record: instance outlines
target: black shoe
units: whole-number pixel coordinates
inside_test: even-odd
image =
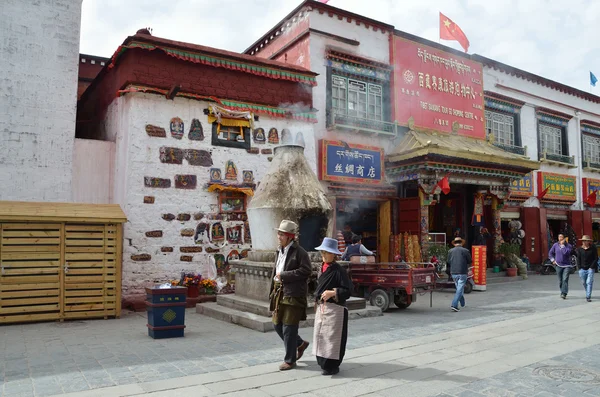
[[[591,298],[586,298],[587,302],[592,302]]]
[[[339,373],[339,367],[331,370],[324,370],[320,373],[325,376],[329,376],[334,375]]]
[[[566,299],[567,296],[565,294],[561,294],[561,298],[564,299]]]
[[[451,310],[455,312],[459,312],[461,310],[457,307],[451,306]]]

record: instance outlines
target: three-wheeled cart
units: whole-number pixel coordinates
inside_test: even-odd
[[[388,310],[391,301],[400,309],[406,309],[416,300],[419,293],[430,292],[430,307],[432,303],[432,293],[435,288],[436,277],[435,268],[428,266],[424,263],[400,263],[396,262],[378,263],[369,263],[365,260],[359,260],[365,257],[353,257],[349,265],[349,274],[354,286],[354,296],[361,297],[369,300],[372,305],[378,307],[383,311]]]

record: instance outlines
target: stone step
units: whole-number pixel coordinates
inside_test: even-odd
[[[236,324],[261,332],[273,331],[273,327],[271,317],[256,314],[228,307],[212,302],[209,302],[196,305],[196,312],[215,319]],[[382,316],[382,311],[378,308],[369,306],[362,309],[354,310],[349,310],[349,320],[371,317]],[[300,322],[300,327],[309,327],[314,325],[314,319],[315,315],[310,310],[306,321]]]
[[[236,294],[229,294],[225,295],[221,295],[217,296],[217,304],[233,309],[244,311],[254,314],[269,317],[270,315],[269,302],[258,300],[246,297],[239,296]],[[362,298],[351,297],[346,304],[349,310],[360,310],[366,308],[366,300]],[[308,302],[309,312],[314,307],[314,303],[312,300]]]

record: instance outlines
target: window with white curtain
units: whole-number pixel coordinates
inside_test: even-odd
[[[587,135],[583,135],[584,162],[588,162],[596,164],[600,164],[600,138]]]
[[[539,123],[538,128],[540,140],[540,152],[543,153],[559,155],[566,155],[562,149],[562,128],[553,126],[547,124]]]
[[[515,146],[515,119],[512,115],[485,110],[486,124],[486,131],[488,135],[493,134],[495,142],[508,145]]]
[[[341,76],[332,75],[332,107],[336,113],[365,119],[376,120],[383,120],[382,102],[383,100],[383,87],[377,84],[369,83]]]

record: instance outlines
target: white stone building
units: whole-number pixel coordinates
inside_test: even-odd
[[[129,219],[124,229],[123,295],[127,303],[136,305],[145,299],[143,287],[179,278],[180,272],[200,272],[205,277],[215,277],[211,270],[212,262],[220,273],[227,273],[227,260],[246,256],[251,246],[250,230],[245,210],[273,155],[273,148],[288,140],[305,142],[305,154],[312,169],[316,172],[316,157],[311,89],[316,75],[305,69],[200,46],[160,39],[143,32],[126,39],[109,67],[104,69],[80,99],[79,118],[97,122],[80,125],[77,136],[114,144],[114,158],[108,179],[106,169],[89,175],[78,187],[83,191],[110,190],[112,199],[121,206]],[[178,50],[181,60],[169,53],[174,47]],[[285,103],[295,105],[286,109]]]
[[[72,195],[71,189],[77,92],[79,43],[82,0],[37,1],[31,0],[3,0],[0,9],[0,68],[2,75],[0,82],[0,155],[0,200],[49,201],[71,201]]]

